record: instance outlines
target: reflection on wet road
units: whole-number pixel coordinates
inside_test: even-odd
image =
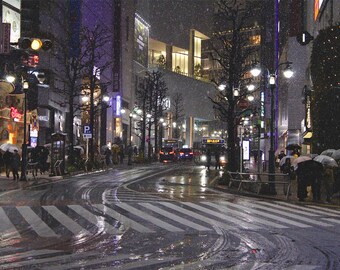
[[[320,267],[330,264],[335,266],[339,264],[336,253],[331,247],[338,245],[334,237],[339,229],[340,211],[336,209],[327,209],[311,205],[294,205],[287,202],[274,202],[257,199],[247,199],[213,190],[208,185],[221,173],[217,171],[206,172],[202,167],[187,165],[177,165],[165,166],[159,165],[154,167],[138,167],[123,171],[113,170],[105,173],[88,175],[57,183],[38,188],[39,192],[31,190],[1,195],[0,220],[1,241],[0,246],[0,269],[96,269],[101,268],[118,269],[224,269],[237,266],[241,269],[284,269],[288,267]],[[318,250],[310,235],[321,234],[328,238],[329,248]],[[300,255],[309,253],[311,260],[302,260]],[[4,204],[9,200],[9,196],[23,199]]]

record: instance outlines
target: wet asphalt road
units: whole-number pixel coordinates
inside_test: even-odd
[[[208,172],[201,166],[196,166],[190,162],[182,164],[154,164],[150,166],[137,166],[126,169],[113,169],[106,172],[82,175],[50,184],[44,184],[30,189],[0,193],[0,228],[1,232],[0,253],[0,269],[180,269],[340,269],[340,239],[339,235],[340,223],[340,209],[304,204],[295,205],[285,202],[242,197],[211,189],[208,184],[222,173],[214,170]]]

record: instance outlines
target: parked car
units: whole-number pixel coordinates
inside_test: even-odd
[[[193,150],[190,148],[180,148],[178,152],[178,156],[179,160],[188,160],[192,161],[193,159]]]
[[[159,158],[160,162],[173,162],[177,160],[177,157],[175,149],[172,147],[162,147],[159,153]]]

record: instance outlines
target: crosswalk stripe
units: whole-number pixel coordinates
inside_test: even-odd
[[[203,202],[203,204],[208,205],[215,208],[225,210],[222,212],[230,213],[247,218],[249,221],[250,222],[254,221],[258,223],[276,228],[283,229],[287,228],[289,227],[279,224],[266,220],[258,218],[257,218],[251,215],[239,212],[239,211],[228,208],[227,207],[212,203],[213,202]]]
[[[338,210],[334,210],[321,207],[317,206],[307,205],[307,207],[315,209],[322,210],[323,214],[332,215],[340,217],[340,212]],[[331,213],[333,214],[330,214]]]
[[[301,206],[293,204],[282,202],[275,202],[282,205],[286,205],[292,208],[300,209],[304,211],[318,214],[331,216],[335,217],[339,217],[340,213],[340,212],[336,211],[334,212],[337,213],[339,214],[334,214],[327,212],[332,210],[320,207],[315,208],[315,207],[307,205],[305,206]],[[320,209],[322,210],[317,210]]]
[[[80,215],[99,228],[99,230],[110,234],[119,234],[123,233],[119,231],[120,230],[116,228],[111,225],[105,221],[103,217],[99,216],[97,216],[93,214],[81,206],[79,205],[68,205],[69,209],[70,208]]]
[[[18,206],[20,207],[16,207],[19,212],[23,217],[30,225],[32,228],[39,236],[44,237],[60,237],[43,221],[42,221],[40,217],[28,206]]]
[[[272,219],[288,224],[299,227],[304,228],[309,228],[312,226],[310,225],[309,225],[287,219],[280,216],[278,216],[257,210],[253,208],[248,207],[237,204],[232,203],[224,201],[221,201],[221,204],[227,205],[227,206],[236,208],[247,212],[252,214],[256,214],[260,216],[266,217]]]
[[[183,202],[183,204],[190,207],[198,210],[208,214],[219,218],[231,223],[234,223],[241,226],[242,227],[248,229],[258,229],[261,228],[253,224],[251,224],[241,221],[240,220],[226,215],[222,213],[218,213],[215,211],[209,209],[190,202]]]
[[[7,216],[3,208],[0,208],[0,221],[1,219],[0,226],[0,238],[1,240],[15,238],[19,238],[21,237],[19,233],[13,224]]]
[[[52,216],[60,223],[64,226],[74,234],[77,235],[82,234],[86,234],[90,235],[90,232],[83,228],[81,226],[66,215],[57,208],[54,206],[41,206]]]
[[[115,205],[135,215],[156,225],[157,226],[169,231],[174,232],[183,232],[183,230],[179,228],[165,222],[148,214],[129,205],[125,203],[122,203]]]
[[[340,220],[331,218],[323,218],[323,220],[325,220],[329,222],[333,222],[339,224],[340,224]]]
[[[301,214],[307,216],[314,217],[318,217],[319,215],[314,213],[310,213],[303,210],[297,210],[290,207],[278,205],[273,203],[263,202],[264,201],[260,201],[255,203],[258,204],[265,205],[276,208],[283,210],[287,210],[294,213]]]
[[[164,210],[164,209],[161,208],[150,204],[151,203],[138,203],[144,207],[149,209],[157,213],[173,220],[186,226],[190,227],[199,231],[208,231],[212,229],[200,225],[195,223],[176,215]]]
[[[326,226],[331,226],[330,224],[326,223],[311,219],[312,218],[307,218],[300,215],[291,214],[284,211],[282,211],[275,209],[270,208],[267,206],[263,206],[255,204],[254,206],[255,208],[265,210],[269,212],[272,212],[281,216],[285,216],[301,221],[314,224],[315,225],[323,226],[328,227]]]
[[[189,216],[196,219],[204,222],[210,225],[214,225],[217,227],[222,228],[226,230],[230,230],[235,229],[235,228],[231,226],[215,220],[196,213],[190,210],[188,210],[184,208],[173,204],[169,202],[158,202],[158,204],[160,204],[171,209]]]
[[[123,224],[125,226],[130,227],[135,230],[142,233],[150,233],[154,232],[154,231],[138,223],[133,220],[128,218],[105,205],[101,204],[92,205],[97,208],[105,214],[108,215],[116,220],[117,220]]]

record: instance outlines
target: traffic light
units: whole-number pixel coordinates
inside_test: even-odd
[[[19,48],[26,50],[29,49],[37,51],[38,50],[42,49],[45,51],[51,50],[52,44],[51,40],[47,39],[33,38],[25,37],[21,37],[18,42]]]

